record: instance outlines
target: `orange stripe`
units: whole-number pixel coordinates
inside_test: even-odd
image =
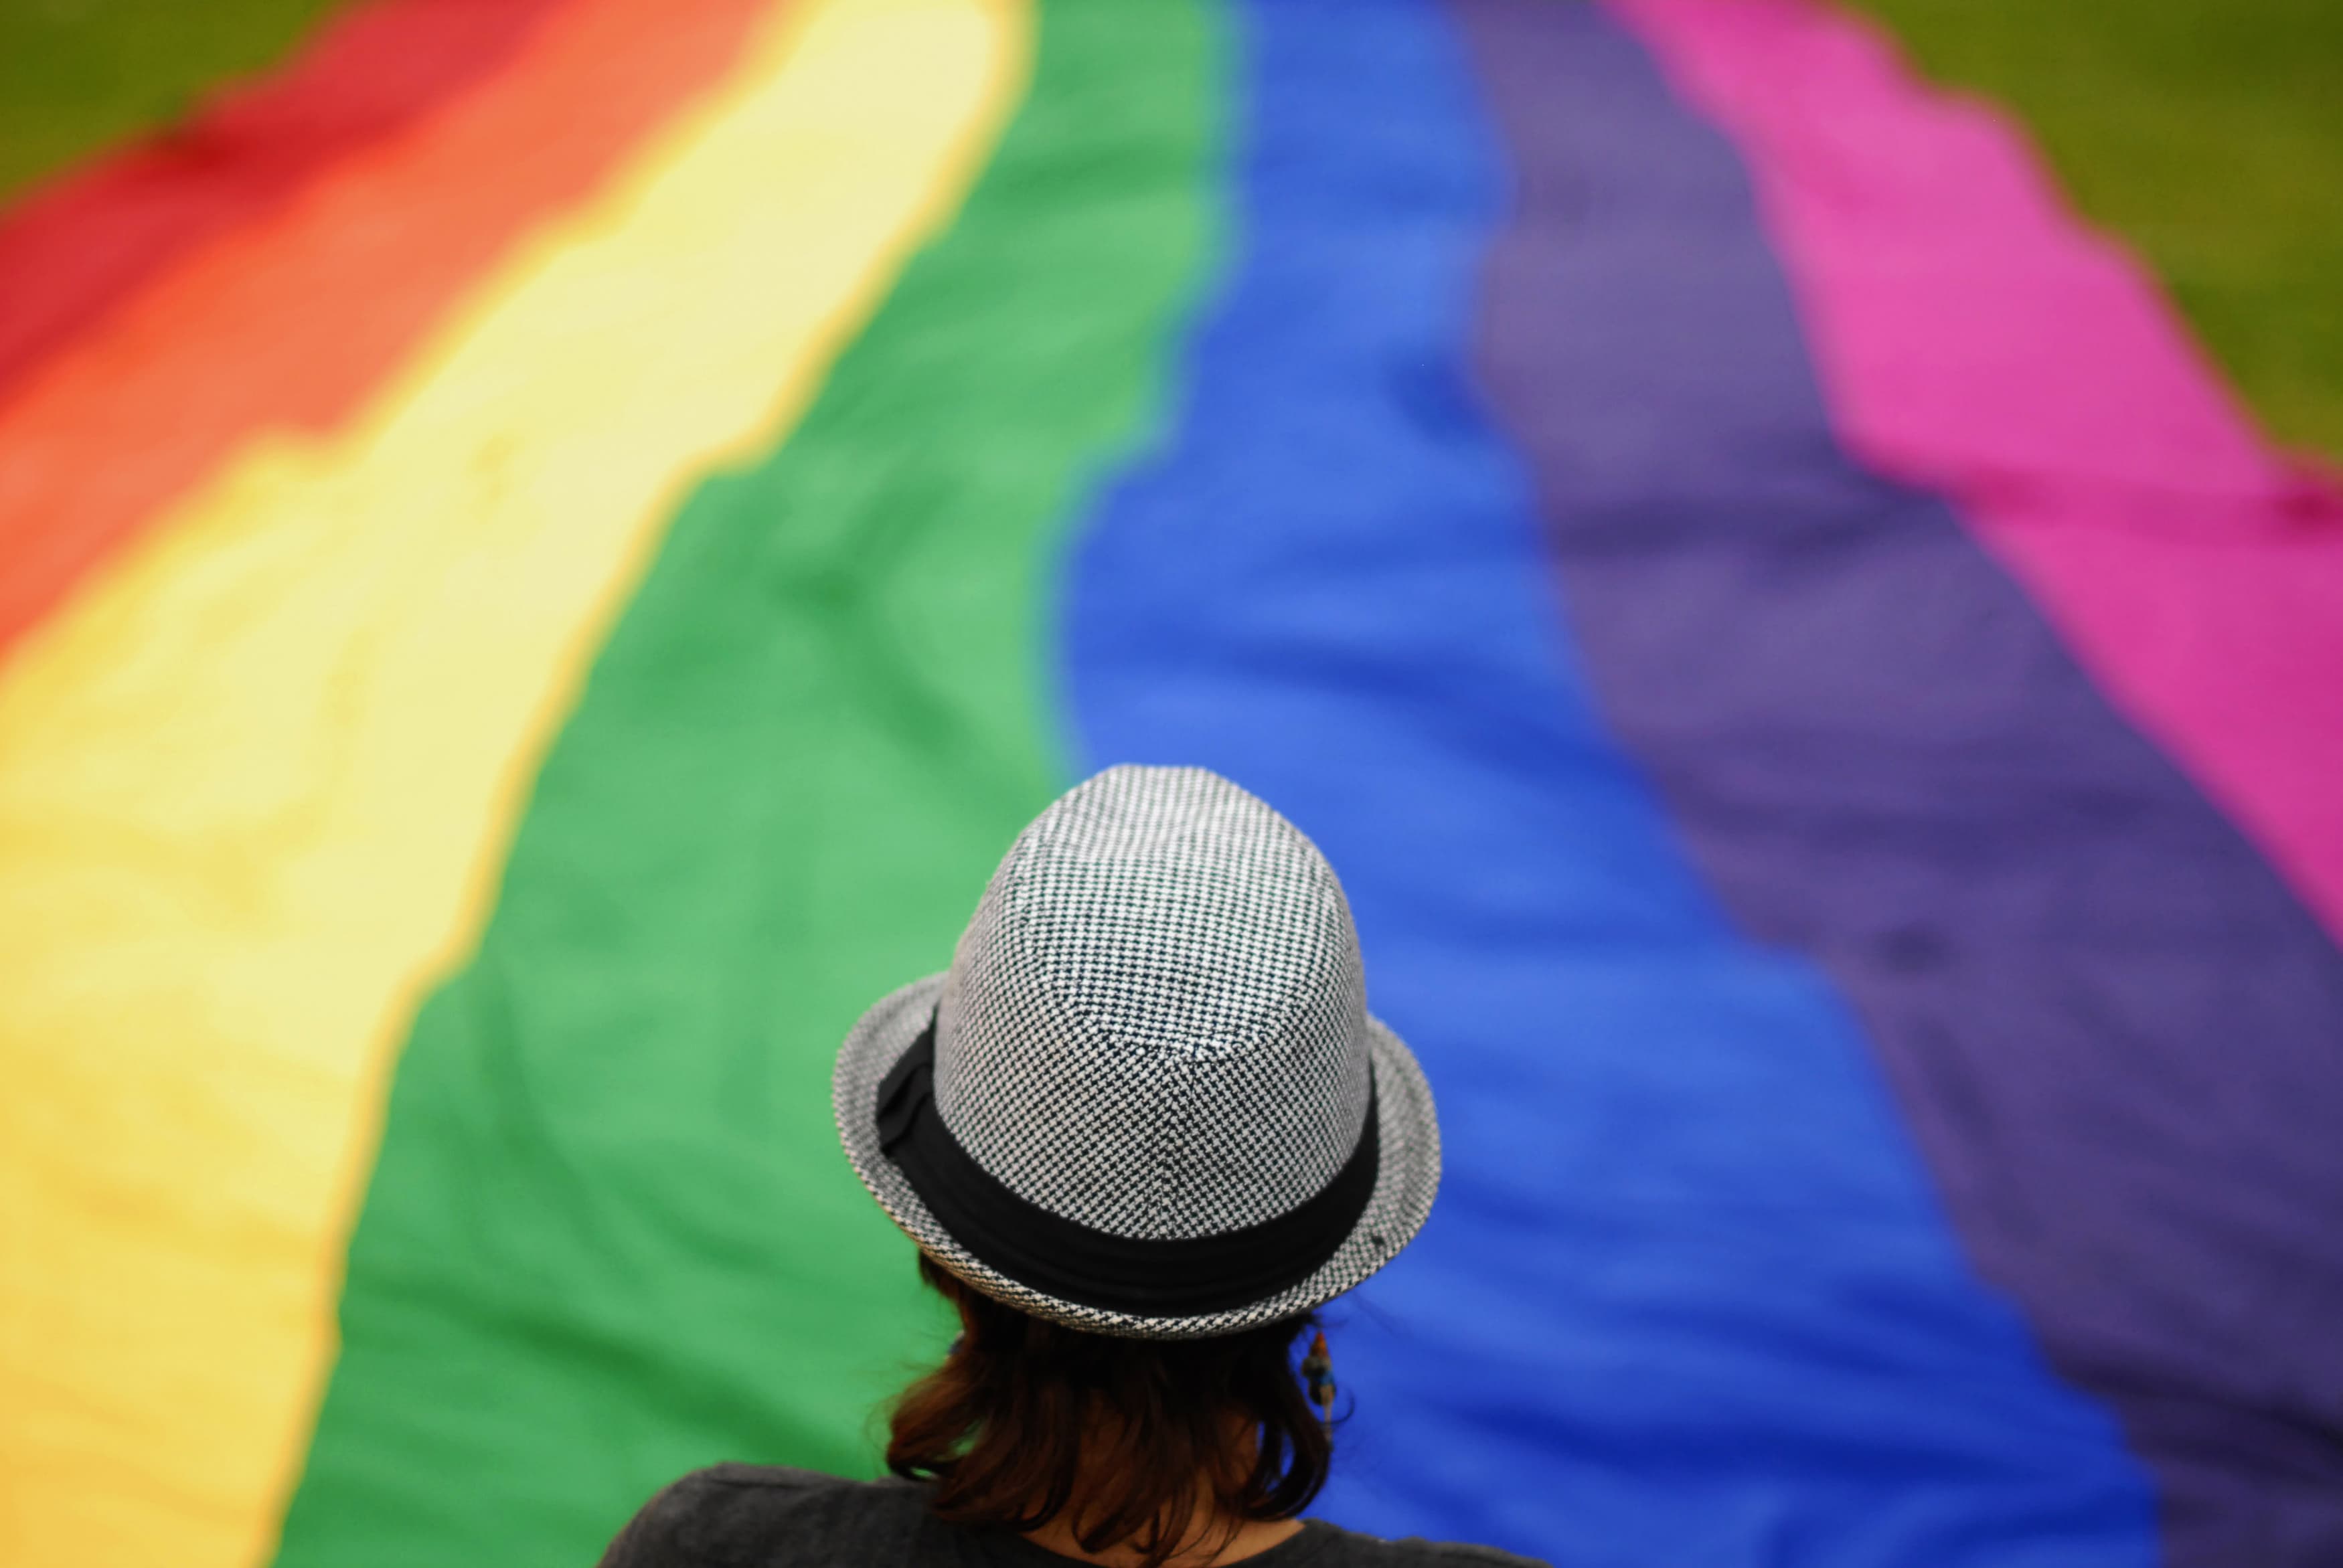
[[[406,135],[357,157],[292,209],[195,251],[95,334],[50,362],[0,414],[0,648],[5,648],[166,502],[212,473],[241,440],[270,428],[337,426],[499,255],[547,216],[586,196],[622,154],[725,68],[767,0],[703,0],[678,8],[646,0],[578,0],[507,74]]]

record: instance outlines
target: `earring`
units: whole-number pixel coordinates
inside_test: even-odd
[[[1301,1365],[1308,1400],[1319,1408],[1322,1424],[1331,1437],[1332,1410],[1336,1391],[1330,1352],[1322,1328],[1315,1332],[1312,1342]]]

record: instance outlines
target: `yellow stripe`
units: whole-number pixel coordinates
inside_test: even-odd
[[[348,432],[256,448],[186,504],[0,671],[0,1559],[13,1564],[249,1564],[268,1552],[329,1359],[343,1244],[375,1146],[381,1087],[420,992],[472,949],[528,780],[681,489],[711,465],[776,440],[915,245],[953,209],[1021,90],[1030,46],[1026,0],[816,0],[779,17],[725,89],[661,138],[601,197],[498,273],[469,311]]]

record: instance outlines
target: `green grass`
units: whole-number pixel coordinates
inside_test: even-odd
[[[1847,0],[1893,27],[1928,77],[2001,101],[2027,124],[2083,213],[2133,245],[2161,276],[2202,338],[2279,441],[2343,457],[2343,0]],[[171,122],[221,83],[269,68],[343,0],[0,0],[0,203],[51,173],[137,132]]]
[[[174,123],[217,87],[277,64],[340,0],[0,0],[0,205],[47,176],[138,133]]]
[[[2343,0],[1849,0],[1897,33],[1916,65],[1933,81],[1981,93],[2018,113],[2085,216],[2128,242],[2159,274],[2206,344],[2279,442],[2343,457]]]

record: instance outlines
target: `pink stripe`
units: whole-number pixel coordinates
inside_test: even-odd
[[[1677,89],[1740,146],[1799,304],[1834,419],[1852,452],[1876,469],[1951,498],[1981,543],[2029,592],[2105,692],[2252,837],[2333,933],[2343,934],[2343,493],[2263,442],[2142,266],[2070,213],[2019,131],[1995,110],[1916,84],[1875,31],[1799,0],[1608,0],[1664,64]]]

